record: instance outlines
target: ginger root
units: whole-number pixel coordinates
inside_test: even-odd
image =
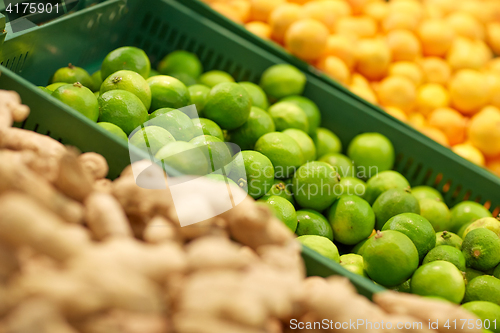
[[[16,92],[12,91],[8,91],[0,90],[0,127],[11,127],[14,121],[18,122],[22,122],[29,116],[30,110],[28,106],[21,104],[21,100],[19,96]]]
[[[92,192],[92,186],[93,180],[91,175],[79,162],[77,153],[72,149],[68,149],[60,158],[57,178],[55,179],[54,184],[61,192],[70,198],[80,202],[83,202],[88,195]]]
[[[106,159],[101,155],[91,152],[87,152],[89,153],[84,153],[79,156],[78,160],[83,169],[85,170],[90,174],[91,174],[94,180],[99,180],[104,178],[107,176],[109,169]]]
[[[30,150],[35,152],[38,156],[59,158],[65,153],[66,149],[63,144],[47,136],[32,131],[16,128],[0,128],[0,149],[8,149],[17,151],[24,150]]]

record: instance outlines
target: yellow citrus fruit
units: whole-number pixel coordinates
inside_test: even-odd
[[[260,21],[267,22],[272,11],[280,5],[287,2],[285,0],[250,0],[250,19],[253,21]]]
[[[387,113],[400,120],[404,122],[407,122],[408,120],[407,114],[398,108],[389,106],[387,107],[384,108],[384,109]]]
[[[490,159],[486,162],[486,166],[491,172],[500,177],[500,159],[499,157],[495,157],[497,158]]]
[[[492,56],[491,52],[483,41],[478,40],[474,41],[463,37],[457,37],[453,42],[448,52],[446,59],[453,71],[464,69],[481,69],[490,60]]]
[[[325,1],[312,1],[305,4],[302,8],[302,13],[304,18],[311,18],[323,23],[330,31],[330,32],[334,32],[337,17],[333,11],[329,7],[329,2]]]
[[[312,0],[288,0],[288,2],[302,5]]]
[[[458,5],[458,11],[461,12],[467,13],[471,15],[479,22],[485,23],[490,22],[494,19],[494,8],[485,3],[481,1],[471,0],[462,0]]]
[[[272,12],[269,17],[269,24],[271,28],[271,35],[272,39],[279,43],[283,43],[285,36],[286,32],[290,26],[292,24],[300,19],[302,14],[301,11],[301,6],[296,4],[286,3],[275,8]]]
[[[373,104],[377,104],[378,102],[376,95],[373,91],[369,86],[355,85],[351,85],[349,88],[353,93],[359,96],[372,103]]]
[[[406,77],[412,81],[417,88],[422,82],[423,78],[423,74],[421,69],[415,62],[407,61],[399,61],[391,64],[389,68],[389,76],[402,76]]]
[[[286,47],[291,53],[304,60],[316,60],[322,55],[326,48],[329,31],[323,23],[312,19],[302,19],[292,24],[287,31],[285,37],[285,43]]]
[[[370,82],[363,76],[358,73],[353,73],[352,76],[351,81],[351,85],[362,86],[360,87],[370,88],[371,90]]]
[[[490,156],[492,157],[500,154],[500,111],[497,107],[489,106],[482,109],[481,111],[471,118],[467,132],[470,142],[486,156]]]
[[[402,76],[389,76],[381,81],[377,91],[378,98],[382,106],[391,106],[399,108],[404,111],[407,112],[414,107],[416,100],[416,90],[415,86],[411,80]]]
[[[363,14],[368,16],[374,19],[375,21],[380,22],[386,17],[389,11],[389,7],[387,3],[388,2],[382,1],[380,2],[372,2],[367,4],[363,9]]]
[[[490,93],[490,99],[489,104],[498,108],[500,108],[500,75],[497,74],[493,72],[487,72],[486,74],[485,72],[486,79],[489,87]]]
[[[419,20],[416,16],[409,12],[389,12],[385,17],[382,22],[382,28],[384,32],[387,32],[398,29],[404,29],[412,31],[416,30],[419,24]]]
[[[449,95],[447,90],[441,85],[434,83],[428,83],[419,87],[417,93],[417,110],[423,114],[426,115],[438,108],[447,107],[449,104]]]
[[[464,142],[466,134],[466,127],[467,121],[465,117],[455,110],[448,108],[438,108],[432,112],[429,116],[428,121],[429,125],[438,129],[442,131],[446,136],[448,138],[448,142],[453,146]]]
[[[270,26],[266,23],[259,21],[255,21],[245,24],[245,28],[254,34],[260,37],[265,39],[269,39],[271,35],[271,30]]]
[[[391,52],[386,43],[378,39],[366,39],[358,41],[356,49],[356,71],[370,80],[380,80],[386,75],[391,61]]]
[[[424,0],[423,3],[425,6],[432,5],[439,9],[444,15],[448,14],[456,9],[456,2],[458,1],[452,0]]]
[[[397,1],[390,1],[389,3],[390,11],[393,12],[403,12],[410,13],[420,20],[423,16],[424,11],[423,8],[422,4],[420,1],[412,0],[401,0]]]
[[[426,126],[427,124],[425,117],[420,113],[416,112],[415,112],[408,115],[408,123],[413,127],[417,129],[420,129]]]
[[[376,21],[372,18],[368,16],[355,16],[351,17],[344,17],[339,19],[336,23],[335,28],[335,33],[343,35],[352,36],[355,38],[365,38],[374,37],[377,32],[377,25]]]
[[[354,49],[352,46],[352,41],[345,36],[339,35],[330,35],[328,38],[325,53],[324,51],[324,56],[334,56],[342,60],[351,71],[355,64],[355,56]]]
[[[419,129],[422,133],[430,138],[435,141],[444,146],[449,146],[449,144],[448,140],[446,136],[443,132],[436,128],[427,126],[425,126]]]
[[[350,72],[346,64],[342,60],[337,57],[333,56],[325,56],[320,59],[317,64],[317,67],[324,72],[329,76],[341,83],[345,85],[349,83]]]
[[[468,69],[464,69],[456,72],[452,78],[449,85],[449,89],[451,105],[457,110],[464,114],[470,114],[474,113],[484,106],[488,102],[490,95],[488,84],[483,73],[477,71]]]
[[[417,30],[417,35],[421,41],[423,54],[427,56],[444,56],[451,46],[454,36],[454,32],[452,28],[447,25],[445,21],[437,19],[429,19],[431,20],[426,20],[421,23]]]
[[[212,8],[236,22],[240,23],[244,23],[249,20],[250,12],[250,3],[245,0],[231,0],[226,2],[216,2],[212,4]]]
[[[445,85],[450,79],[451,75],[451,71],[450,67],[446,61],[441,58],[435,57],[428,57],[421,59],[420,64],[423,72],[424,82],[431,83],[435,83]]]
[[[346,0],[346,1],[350,6],[352,8],[352,12],[354,15],[358,15],[362,13],[363,12],[363,8],[372,0]]]
[[[468,13],[464,12],[454,12],[445,18],[446,23],[454,30],[456,35],[472,39],[484,39],[485,35],[484,27],[481,22],[477,20],[474,16]]]
[[[491,72],[497,74],[495,75],[500,75],[500,57],[498,57],[490,60],[486,65],[485,70],[487,70]]]
[[[393,61],[413,61],[422,54],[421,47],[420,43],[415,34],[410,31],[406,30],[399,29],[390,31],[386,36],[387,43],[392,53]]]
[[[342,17],[351,16],[352,12],[351,6],[345,1],[343,0],[322,0],[325,2],[329,2],[329,10],[336,15],[336,17],[340,18]]]
[[[496,54],[500,54],[500,22],[493,22],[488,24],[486,28],[487,30],[487,41],[489,46]]]
[[[485,165],[485,159],[483,155],[480,150],[479,150],[472,145],[468,143],[464,143],[462,144],[458,144],[454,146],[451,148],[455,153],[468,160],[478,165],[483,166]]]

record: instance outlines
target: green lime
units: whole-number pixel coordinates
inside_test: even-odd
[[[369,236],[370,236],[375,225],[375,215],[369,204],[364,200],[357,196],[351,195],[343,195],[336,201],[333,204],[329,210],[328,219],[332,227],[335,240],[346,245],[353,245],[358,243]]]
[[[149,115],[149,125],[153,125],[161,127],[165,129],[171,133],[177,141],[189,141],[195,137],[197,133],[195,126],[192,120],[184,113],[179,110],[168,108],[162,108],[158,109]]]
[[[187,86],[191,86],[196,84],[198,83],[197,79],[185,73],[179,72],[175,73],[172,73],[170,76],[175,78],[182,82],[183,84]]]
[[[462,309],[463,308],[474,314],[478,317],[483,321],[482,327],[490,330],[495,333],[500,333],[500,306],[496,304],[490,302],[484,301],[472,301],[474,302],[469,302],[462,305]]]
[[[111,133],[117,136],[126,141],[128,141],[128,138],[126,134],[121,128],[114,124],[107,122],[98,122],[97,125],[101,127]]]
[[[464,272],[466,268],[466,264],[465,259],[462,253],[459,249],[448,245],[440,245],[430,250],[425,257],[422,264],[427,264],[427,263],[440,260],[449,262],[455,265],[460,271]]]
[[[51,84],[55,83],[64,82],[70,84],[79,82],[84,86],[90,89],[93,88],[93,81],[90,75],[85,69],[78,67],[69,64],[69,66],[58,69],[53,75],[49,83]]]
[[[341,177],[355,177],[354,166],[351,160],[346,156],[342,154],[338,153],[327,153],[318,159],[318,161],[324,162],[332,165],[335,170],[339,173]]]
[[[100,88],[100,94],[104,93],[111,90],[117,90],[119,89],[128,91],[134,94],[142,101],[148,111],[151,105],[151,90],[147,82],[142,76],[135,72],[127,70],[121,70],[112,74],[104,80]]]
[[[375,201],[373,205],[373,210],[376,217],[376,229],[381,231],[387,221],[394,216],[404,213],[412,213],[419,214],[420,212],[419,201],[407,190],[393,188],[382,193]]]
[[[396,188],[397,189],[405,190],[410,188],[410,185],[406,178],[397,171],[387,170],[376,174],[369,179],[366,184],[366,192],[364,198],[366,200],[372,205],[379,196],[384,192],[390,189]],[[413,190],[411,193],[413,194]]]
[[[199,148],[205,153],[206,158],[208,162],[208,173],[212,173],[224,168],[226,174],[229,174],[232,168],[232,155],[227,145],[223,141],[216,137],[208,135],[201,135],[196,137],[189,141],[190,143]]]
[[[312,161],[316,160],[316,149],[313,141],[307,133],[301,130],[293,128],[290,128],[283,131],[284,134],[288,135],[294,139],[300,147],[304,158],[306,162]]]
[[[436,232],[436,246],[443,245],[447,245],[452,246],[460,250],[462,250],[462,244],[463,240],[457,235],[451,232],[447,231]]]
[[[485,217],[477,220],[471,223],[465,230],[463,234],[463,237],[467,237],[465,236],[472,230],[479,228],[484,228],[488,229],[492,231],[499,237],[500,237],[500,222],[497,218],[489,217]]]
[[[46,87],[49,91],[53,92],[54,91],[58,88],[64,85],[67,85],[67,83],[63,82],[56,82],[51,84]]]
[[[156,159],[160,160],[164,166],[167,165],[180,172],[186,175],[206,175],[209,167],[208,162],[203,152],[203,150],[188,142],[177,141],[168,144],[159,150],[155,156]]]
[[[224,142],[224,138],[223,133],[221,129],[216,123],[211,120],[204,118],[193,118],[192,121],[194,125],[195,131],[197,133],[201,133],[201,132],[206,135],[210,135],[216,137]]]
[[[210,88],[212,88],[221,83],[224,83],[235,82],[233,77],[229,74],[225,72],[217,70],[214,70],[206,72],[199,77],[198,82],[198,83],[209,87]]]
[[[274,179],[274,182],[269,191],[265,194],[263,198],[266,199],[271,196],[274,195],[279,196],[286,199],[295,206],[295,201],[293,197],[292,191],[292,187],[291,178],[290,181],[285,181],[278,179]]]
[[[472,279],[473,279],[476,277],[485,275],[485,273],[474,269],[469,267],[466,267],[464,278],[466,286]]]
[[[301,95],[304,89],[306,82],[306,76],[294,66],[287,64],[279,64],[270,67],[261,75],[260,85],[268,96],[275,99],[280,99],[292,95]]]
[[[44,92],[50,95],[54,92],[50,90],[45,87],[41,86],[38,86],[39,89]]]
[[[363,249],[362,254],[364,262],[364,267],[369,277],[376,282],[387,287],[392,287],[401,284],[409,278],[417,268],[419,263],[418,251],[412,241],[404,234],[400,232],[391,230],[378,231],[377,234],[369,239]]]
[[[205,176],[204,177],[214,181],[220,182],[224,182],[230,185],[232,185],[238,187],[238,185],[231,179],[226,176],[219,174],[212,173]]]
[[[322,211],[330,206],[337,198],[334,190],[336,183],[337,185],[341,179],[330,164],[314,161],[316,162],[308,162],[300,167],[296,172],[293,178],[293,188],[294,198],[300,207],[313,209],[318,211]]]
[[[126,46],[115,49],[108,54],[103,61],[101,67],[101,77],[106,78],[112,74],[120,70],[130,70],[139,73],[143,78],[147,79],[151,68],[149,59],[145,52],[137,47]]]
[[[461,238],[462,238],[463,240],[465,231],[472,223],[473,222],[468,222],[470,223],[467,223],[463,225],[460,228],[457,232],[457,235]]]
[[[246,150],[253,149],[258,139],[265,134],[275,131],[275,125],[270,115],[265,111],[257,107],[252,106],[248,120],[241,126],[228,132],[228,141],[229,141],[239,146],[241,150]]]
[[[167,75],[171,76],[175,73],[183,73],[189,75],[190,77],[197,78],[200,76],[203,71],[203,67],[200,61],[196,55],[192,53],[182,50],[177,50],[165,56],[160,62],[158,66],[158,72],[163,75]]]
[[[409,279],[407,280],[401,284],[396,286],[390,289],[392,289],[392,290],[404,293],[411,293],[411,279]]]
[[[307,98],[302,96],[295,95],[291,96],[288,96],[280,100],[282,102],[290,102],[295,104],[301,108],[305,113],[307,117],[309,125],[309,130],[308,134],[312,137],[316,135],[316,131],[320,125],[321,121],[321,114],[318,107],[314,102]]]
[[[382,229],[383,231],[388,230],[392,230],[401,232],[410,238],[410,239],[414,244],[418,252],[420,261],[424,258],[429,251],[434,248],[436,243],[435,238],[435,233],[433,228],[429,221],[417,214],[411,213],[402,213],[391,218],[386,222]]]
[[[257,140],[254,149],[268,157],[271,161],[275,170],[275,178],[282,179],[290,178],[298,168],[302,165],[304,161],[301,149],[294,139],[287,135],[279,132],[272,132],[264,135]]]
[[[201,116],[203,111],[206,104],[207,99],[211,89],[208,87],[203,85],[197,84],[191,86],[189,86],[188,89],[190,96],[191,102],[195,105],[198,112],[198,115]]]
[[[190,94],[186,86],[179,80],[170,76],[160,75],[149,78],[146,80],[151,90],[151,105],[150,110],[151,112],[162,108],[172,108],[176,109],[191,105]]]
[[[342,150],[342,144],[339,138],[331,131],[325,128],[317,128],[316,135],[313,137],[314,143],[315,141],[317,157],[320,158],[325,155],[329,153],[340,153]]]
[[[98,98],[99,98],[100,94],[100,92],[98,91],[96,92],[94,92],[95,97]]]
[[[74,109],[92,121],[97,122],[99,115],[99,105],[97,99],[90,89],[86,88],[82,84],[78,83],[63,85],[56,89],[52,94],[52,96]]]
[[[392,169],[395,158],[394,147],[388,138],[379,133],[365,133],[356,136],[349,145],[347,154],[357,168],[357,177],[364,179],[364,178],[368,179],[377,173]]]
[[[418,186],[413,188],[412,189],[412,193],[417,199],[418,200],[425,198],[434,199],[438,199],[442,201],[444,201],[443,197],[440,192],[436,190],[436,189],[429,186]]]
[[[296,238],[303,245],[311,249],[327,258],[328,258],[338,263],[340,262],[339,252],[336,246],[332,241],[325,237],[316,235],[303,235]]]
[[[91,90],[94,92],[99,92],[100,88],[102,84],[103,80],[101,76],[101,72],[102,71],[98,70],[91,75],[92,82],[93,82]]]
[[[488,301],[500,305],[500,279],[492,276],[487,275],[483,275],[475,278],[470,281],[467,285],[465,295],[464,302],[479,301]]]
[[[150,71],[149,76],[148,74],[148,78],[151,77],[159,75],[162,75],[156,70],[151,68]]]
[[[368,276],[364,270],[363,266],[350,264],[345,264],[347,265],[342,265],[343,268],[351,272],[352,273],[368,278]]]
[[[269,101],[268,103],[267,97],[265,93],[260,86],[257,85],[251,82],[239,82],[240,85],[247,91],[251,98],[252,106],[257,107],[264,110],[267,110],[269,106]]]
[[[298,225],[296,231],[297,236],[308,235],[316,235],[325,237],[332,241],[333,241],[333,232],[331,227],[329,223],[325,217],[320,213],[316,211],[309,209],[303,209],[297,211],[297,215]]]
[[[163,147],[168,144],[176,141],[170,132],[160,127],[156,126],[147,126],[149,127],[142,128],[133,134],[129,142],[133,145],[145,151],[150,152],[154,155]]]
[[[131,92],[123,90],[112,90],[100,95],[98,99],[99,105],[99,121],[112,123],[120,127],[127,135],[143,124],[148,120],[148,112],[141,100]]]
[[[360,255],[359,254],[349,253],[350,254],[345,254],[340,256],[340,264],[343,265],[360,265],[362,268],[364,263],[363,261],[363,257]]]
[[[466,260],[467,266],[471,267],[478,270],[485,271],[494,267],[500,263],[500,238],[491,230],[484,228],[478,228],[470,231],[464,238],[462,246],[462,251]]]
[[[249,150],[240,152],[244,162],[245,178],[231,174],[231,178],[236,177],[235,180],[238,183],[242,182],[247,184],[243,187],[252,198],[257,199],[265,195],[271,188],[274,182],[274,169],[270,160],[265,156],[258,152]],[[235,155],[235,161],[237,158]],[[241,172],[239,169],[237,172]]]
[[[366,189],[365,188],[366,184],[363,181],[353,177],[342,177],[338,185],[340,191],[337,189],[335,189],[335,192],[338,196],[343,195],[355,195],[362,198],[364,194]]]
[[[368,237],[357,244],[353,247],[352,252],[359,255],[362,255],[369,239]]]
[[[498,265],[494,268],[493,273],[492,275],[497,278],[500,279],[500,264]]]
[[[450,230],[451,225],[450,220],[451,215],[449,210],[445,203],[437,199],[431,199],[425,198],[420,200],[419,199],[420,209],[420,214],[426,218],[433,226],[435,231],[437,232],[439,231]]]
[[[437,296],[458,304],[462,301],[465,293],[465,283],[462,274],[458,268],[450,262],[437,260],[423,265],[416,270],[411,279],[411,293],[423,296]]]
[[[277,131],[283,131],[289,128],[294,128],[299,129],[305,132],[308,132],[309,128],[307,117],[303,110],[295,104],[288,102],[279,102],[269,107],[268,112],[272,118],[275,124]]]
[[[297,219],[297,215],[295,209],[291,203],[287,200],[283,198],[276,196],[271,196],[264,202],[270,206],[275,216],[280,220],[293,232],[295,232],[298,223]]]
[[[207,99],[203,114],[205,117],[214,121],[223,129],[231,130],[240,127],[248,120],[251,109],[251,103],[250,96],[243,87],[236,83],[226,82],[228,83],[221,83],[212,88]]]
[[[452,226],[451,231],[456,232],[465,224],[472,222],[481,218],[488,217],[493,217],[489,210],[482,205],[476,202],[470,201],[463,201],[454,206],[450,211],[451,213],[451,222]]]

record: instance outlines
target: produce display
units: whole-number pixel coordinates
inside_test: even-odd
[[[217,11],[246,27],[252,33],[281,45],[292,54],[316,67],[356,94],[370,102],[378,105],[389,114],[411,125],[441,144],[450,148],[459,155],[500,175],[500,139],[499,135],[500,113],[500,59],[493,56],[500,54],[500,2],[495,0],[245,0],[203,0]]]

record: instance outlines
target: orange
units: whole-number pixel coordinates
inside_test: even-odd
[[[346,64],[342,60],[337,57],[333,56],[326,56],[318,60],[317,67],[331,77],[341,83],[345,85],[349,83],[350,72]]]
[[[285,0],[250,0],[250,19],[253,21],[260,21],[267,22],[272,11],[280,5],[287,2]]]
[[[302,5],[312,0],[287,0],[291,3],[299,4]]]
[[[478,70],[485,66],[488,61],[492,58],[491,52],[483,41],[478,40],[474,41],[463,37],[458,37],[453,42],[451,47],[448,52],[446,59],[453,71],[469,68]]]
[[[286,32],[290,26],[292,24],[300,19],[302,14],[301,11],[302,10],[300,6],[296,4],[287,4],[289,3],[278,6],[272,12],[269,17],[269,24],[271,28],[271,36],[275,41],[283,44]]]
[[[368,16],[374,19],[375,21],[380,22],[385,18],[389,11],[389,7],[387,3],[388,2],[383,1],[381,2],[372,2],[366,5],[363,9],[363,14]]]
[[[447,138],[445,134],[441,131],[440,130],[433,127],[423,127],[419,129],[422,133],[430,138],[435,141],[444,146],[449,146],[449,143]]]
[[[358,15],[362,13],[363,12],[363,8],[372,0],[346,0],[346,2],[350,5],[352,9],[352,13],[355,15]]]
[[[489,4],[480,1],[472,0],[462,0],[458,5],[458,11],[460,12],[467,13],[471,15],[478,21],[484,24],[490,22],[494,19],[494,8],[489,6]]]
[[[398,61],[400,62],[395,62],[390,65],[389,70],[389,76],[397,76],[397,75],[406,77],[412,81],[417,88],[422,82],[423,78],[423,74],[421,69],[416,63],[409,61]]]
[[[442,131],[446,136],[451,146],[464,142],[466,134],[466,125],[467,121],[465,117],[458,112],[452,109],[448,108],[438,108],[432,112],[429,116],[428,121],[429,125],[438,129]]]
[[[489,87],[490,93],[490,99],[489,104],[494,106],[498,108],[500,108],[500,75],[497,74],[493,72],[486,72],[485,76]]]
[[[415,86],[411,80],[402,76],[389,76],[380,82],[377,93],[381,105],[386,106],[391,106],[399,108],[404,111],[407,112],[412,109],[416,101],[416,90]]]
[[[484,27],[481,22],[477,20],[474,16],[468,13],[464,12],[454,12],[445,18],[446,23],[454,30],[456,35],[472,39],[484,39],[485,35]]]
[[[342,60],[347,66],[351,71],[354,66],[355,62],[355,56],[354,49],[352,45],[352,41],[345,36],[339,35],[331,35],[328,37],[326,49],[324,53],[325,56],[334,56]]]
[[[339,18],[349,16],[352,14],[352,10],[350,6],[346,1],[342,0],[323,0],[324,2],[328,2],[329,10],[333,13]]]
[[[369,86],[357,85],[352,85],[349,87],[352,92],[357,95],[374,104],[377,104],[378,102],[376,95],[373,91]]]
[[[500,75],[500,57],[496,57],[498,58],[494,58],[489,61],[488,62],[485,69],[494,73],[497,75]]]
[[[441,85],[433,83],[427,83],[418,88],[417,95],[417,110],[423,114],[426,115],[438,108],[447,107],[449,104],[449,95],[447,90]]]
[[[401,61],[405,60],[409,61],[413,61],[422,54],[420,42],[412,31],[398,29],[390,31],[386,36],[387,43],[392,53],[393,61]]]
[[[464,69],[456,72],[452,78],[449,85],[449,89],[451,105],[457,110],[464,114],[471,114],[476,112],[486,104],[490,97],[489,87],[484,75],[476,70]]]
[[[451,46],[454,36],[454,32],[452,28],[447,25],[445,21],[437,19],[431,19],[422,22],[418,28],[417,33],[422,45],[423,54],[427,56],[444,56]]]
[[[311,18],[323,23],[330,31],[330,32],[334,32],[337,17],[333,11],[329,7],[329,2],[325,1],[312,1],[305,4],[302,8],[302,13],[304,18]]]
[[[486,35],[487,33],[487,41],[489,46],[496,54],[500,54],[500,22],[493,22],[488,24],[486,28],[487,30]]]
[[[337,22],[335,26],[335,33],[343,35],[352,36],[357,39],[358,38],[365,38],[374,37],[377,32],[377,25],[376,21],[372,18],[368,16],[356,16],[354,17],[346,17],[340,18]]]
[[[456,9],[457,1],[455,0],[424,0],[423,3],[425,5],[432,5],[439,9],[442,13],[444,15],[448,14]]]
[[[239,23],[243,23],[248,21],[250,9],[249,5],[247,1],[236,1],[232,2],[216,2],[211,5],[213,9],[227,17],[232,20]]]
[[[408,120],[407,114],[398,108],[388,106],[390,107],[385,107],[384,109],[387,113],[400,120],[404,122],[407,122]]]
[[[296,56],[304,60],[315,60],[322,55],[326,48],[329,31],[323,23],[312,19],[302,19],[297,21],[290,26],[285,35],[285,44],[287,49]]]
[[[371,90],[370,82],[363,76],[358,73],[353,73],[352,76],[351,81],[351,85],[362,86],[360,87],[370,88]]]
[[[486,162],[486,166],[491,172],[500,177],[500,159],[499,157],[495,157],[497,158],[490,159]]]
[[[483,166],[485,165],[485,160],[483,155],[480,150],[479,150],[469,143],[464,143],[462,144],[458,144],[452,147],[452,151],[464,158],[478,165]]]
[[[356,49],[356,71],[370,80],[380,80],[387,74],[388,68],[391,61],[391,52],[387,45],[383,41],[376,39],[366,39],[358,41]]]
[[[271,35],[271,30],[270,26],[266,23],[258,21],[255,21],[245,24],[245,28],[254,34],[260,37],[265,39],[269,39]]]
[[[427,57],[420,60],[420,65],[422,69],[424,77],[424,81],[428,83],[435,83],[445,85],[450,79],[451,75],[451,71],[450,67],[447,62],[440,58],[436,57]]]
[[[500,154],[500,111],[498,108],[491,106],[487,106],[474,116],[472,118],[469,124],[467,133],[471,143],[482,152],[485,156],[492,157]]]
[[[420,1],[412,0],[400,0],[398,1],[390,1],[389,4],[390,10],[393,12],[406,12],[411,13],[417,17],[420,20],[423,16],[423,7]]]
[[[417,129],[420,129],[426,126],[427,125],[425,117],[420,113],[414,112],[415,113],[411,113],[408,117],[408,123],[413,127]]]
[[[388,32],[392,30],[400,29],[404,29],[408,30],[413,31],[417,29],[419,23],[419,19],[414,15],[410,12],[389,12],[385,17],[382,22],[382,28],[384,32]]]

